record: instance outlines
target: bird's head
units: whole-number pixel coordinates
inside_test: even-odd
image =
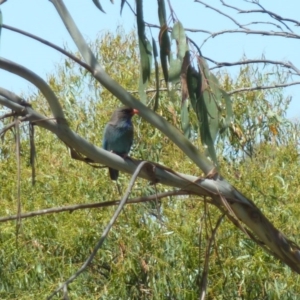
[[[138,114],[140,112],[137,110],[132,108],[126,107],[120,107],[122,108],[118,108],[114,113],[114,116],[116,113],[117,118],[120,119],[131,119],[134,114]]]
[[[114,123],[123,122],[121,121],[128,123],[126,122],[131,122],[131,120],[132,116],[139,113],[139,111],[135,109],[128,107],[122,107],[117,109],[116,109],[113,114],[111,118],[111,122]]]

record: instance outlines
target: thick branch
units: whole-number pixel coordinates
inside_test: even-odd
[[[65,119],[63,111],[61,106],[55,94],[46,82],[40,77],[34,73],[30,70],[22,66],[10,61],[0,57],[0,68],[12,73],[16,74],[32,83],[34,85],[43,93],[47,100],[50,106],[52,112],[58,123],[65,123]]]

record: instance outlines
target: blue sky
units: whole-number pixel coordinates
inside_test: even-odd
[[[238,61],[244,53],[249,58],[260,58],[263,53],[267,58],[275,60],[290,60],[300,69],[299,47],[296,40],[259,36],[227,34],[209,40],[202,48],[203,54],[219,61]],[[63,25],[52,3],[47,0],[9,0],[1,6],[3,17],[3,23],[32,33],[60,46],[68,45],[68,49],[76,50],[75,46]],[[92,0],[63,0],[84,36],[90,41],[94,40],[100,33],[109,30],[115,30],[118,25],[122,26],[128,31],[135,27],[135,18],[125,4],[122,16],[120,16],[120,0],[116,0],[114,5],[108,0],[100,0],[107,14],[101,13],[95,6]],[[44,78],[54,70],[54,66],[62,60],[62,56],[54,50],[16,33],[2,29],[0,54],[3,58],[9,59],[25,66]],[[186,28],[200,28],[212,31],[218,31],[224,29],[232,29],[236,26],[230,21],[193,0],[171,0],[176,15]],[[261,4],[274,12],[286,17],[299,20],[300,1],[296,0],[278,1],[259,0]],[[0,70],[0,85],[17,93],[28,91],[29,83],[7,72]],[[286,95],[293,95],[292,105],[288,112],[288,116],[292,118],[299,118],[300,108],[298,104],[299,98],[298,93],[300,86],[296,86],[286,89]],[[256,15],[249,16],[236,14],[232,11],[222,7],[219,0],[211,0],[207,3],[235,16],[241,23],[247,23],[254,20],[261,20],[264,16]],[[157,1],[144,0],[144,18],[151,23],[158,23],[157,14]],[[227,0],[228,4],[249,8],[254,7],[240,0]],[[203,34],[187,33],[200,45],[207,35]],[[157,33],[153,30],[152,34],[156,37]],[[291,26],[297,33],[297,28]],[[262,29],[260,25],[255,29]]]

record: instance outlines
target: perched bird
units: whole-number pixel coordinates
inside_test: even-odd
[[[138,113],[138,110],[126,107],[121,107],[114,111],[110,120],[107,124],[104,130],[103,144],[103,148],[116,154],[124,158],[126,157],[129,152],[133,142],[133,134],[134,136],[133,125],[131,119],[133,115]],[[111,180],[117,180],[120,171],[110,168],[109,167],[109,172]]]

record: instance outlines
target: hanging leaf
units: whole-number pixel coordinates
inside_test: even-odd
[[[167,22],[166,20],[166,16],[165,1],[163,0],[158,0],[158,13],[160,25],[161,27],[166,26]]]
[[[170,56],[171,46],[170,39],[168,33],[168,29],[167,25],[163,24],[161,28],[159,34],[160,53],[160,57],[163,73],[166,84],[168,84],[169,79],[168,70],[168,63],[170,60]]]
[[[187,78],[187,74],[188,68],[190,64],[190,55],[189,51],[187,51],[184,57],[183,62],[181,68],[181,72],[180,77],[181,85],[182,103],[186,101],[188,97],[188,93]]]
[[[121,2],[120,15],[122,15],[122,12],[124,5],[126,1],[127,0],[122,0]]]
[[[188,49],[185,33],[182,24],[178,21],[173,27],[171,37],[176,40],[177,49],[177,53],[176,58],[175,60],[171,54],[170,56],[170,60],[169,79],[168,77],[169,82],[177,83],[179,81],[180,77],[183,60]]]
[[[223,133],[230,125],[233,120],[232,102],[230,97],[227,93],[227,92],[222,89],[220,89],[220,90],[222,94],[223,98],[225,101],[226,114],[225,121],[221,129],[220,128],[220,133]]]
[[[190,138],[190,125],[189,114],[188,105],[188,101],[184,101],[181,106],[181,124],[184,135],[188,138]]]
[[[177,48],[177,56],[180,60],[184,60],[183,59],[187,50],[187,42],[186,38],[185,31],[181,23],[182,22],[178,22],[174,24],[171,35],[172,39],[174,39],[176,40]]]
[[[1,9],[0,10],[0,39],[1,37],[1,32],[2,28],[3,20]]]
[[[219,87],[219,83],[216,77],[209,70],[206,60],[202,57],[198,57],[198,66],[203,78],[202,82],[201,89],[207,109],[208,116],[209,128],[211,136],[213,142],[216,140],[219,130],[220,112],[222,100],[222,94]]]
[[[169,82],[172,82],[174,84],[178,83],[180,80],[180,76],[181,72],[182,62],[178,59],[174,59],[171,55],[170,60],[169,77]]]
[[[100,0],[93,0],[94,3],[98,9],[104,13],[105,13],[105,12],[102,7],[102,6],[99,1]]]
[[[144,72],[143,65],[144,67],[147,63],[149,66],[149,70],[152,63],[152,57],[151,52],[152,54],[152,49],[151,45],[149,41],[146,41],[146,46],[147,52],[141,52],[141,65],[139,85],[139,92],[141,100],[145,105],[147,101],[146,93],[145,90],[146,90],[148,85],[148,81],[150,77],[150,73],[149,76],[149,77],[144,78]]]
[[[147,83],[145,82],[150,79],[151,67],[151,65],[149,57],[152,57],[151,50],[151,46],[145,35],[145,26],[143,18],[143,1],[141,0],[136,0],[137,12],[137,25],[139,41],[139,46],[141,59],[142,79],[143,83]]]
[[[190,136],[190,124],[188,106],[188,100],[187,102],[188,95],[188,91],[187,76],[188,68],[190,64],[190,55],[189,51],[187,51],[184,57],[183,62],[181,68],[180,80],[181,82],[181,123],[184,134],[188,139]]]
[[[154,38],[152,38],[152,44],[153,52],[155,67],[155,74],[156,90],[154,106],[153,110],[156,111],[158,109],[159,103],[159,69],[157,60],[158,54],[157,47]]]
[[[216,100],[221,98],[221,93],[216,83],[216,78],[210,74],[209,70],[205,61],[198,57],[198,72],[189,64],[187,71],[187,85],[190,99],[193,109],[196,113],[199,124],[201,142],[206,148],[206,153],[212,160],[218,167],[216,152],[215,153],[214,142],[218,134],[219,120],[219,111]]]

